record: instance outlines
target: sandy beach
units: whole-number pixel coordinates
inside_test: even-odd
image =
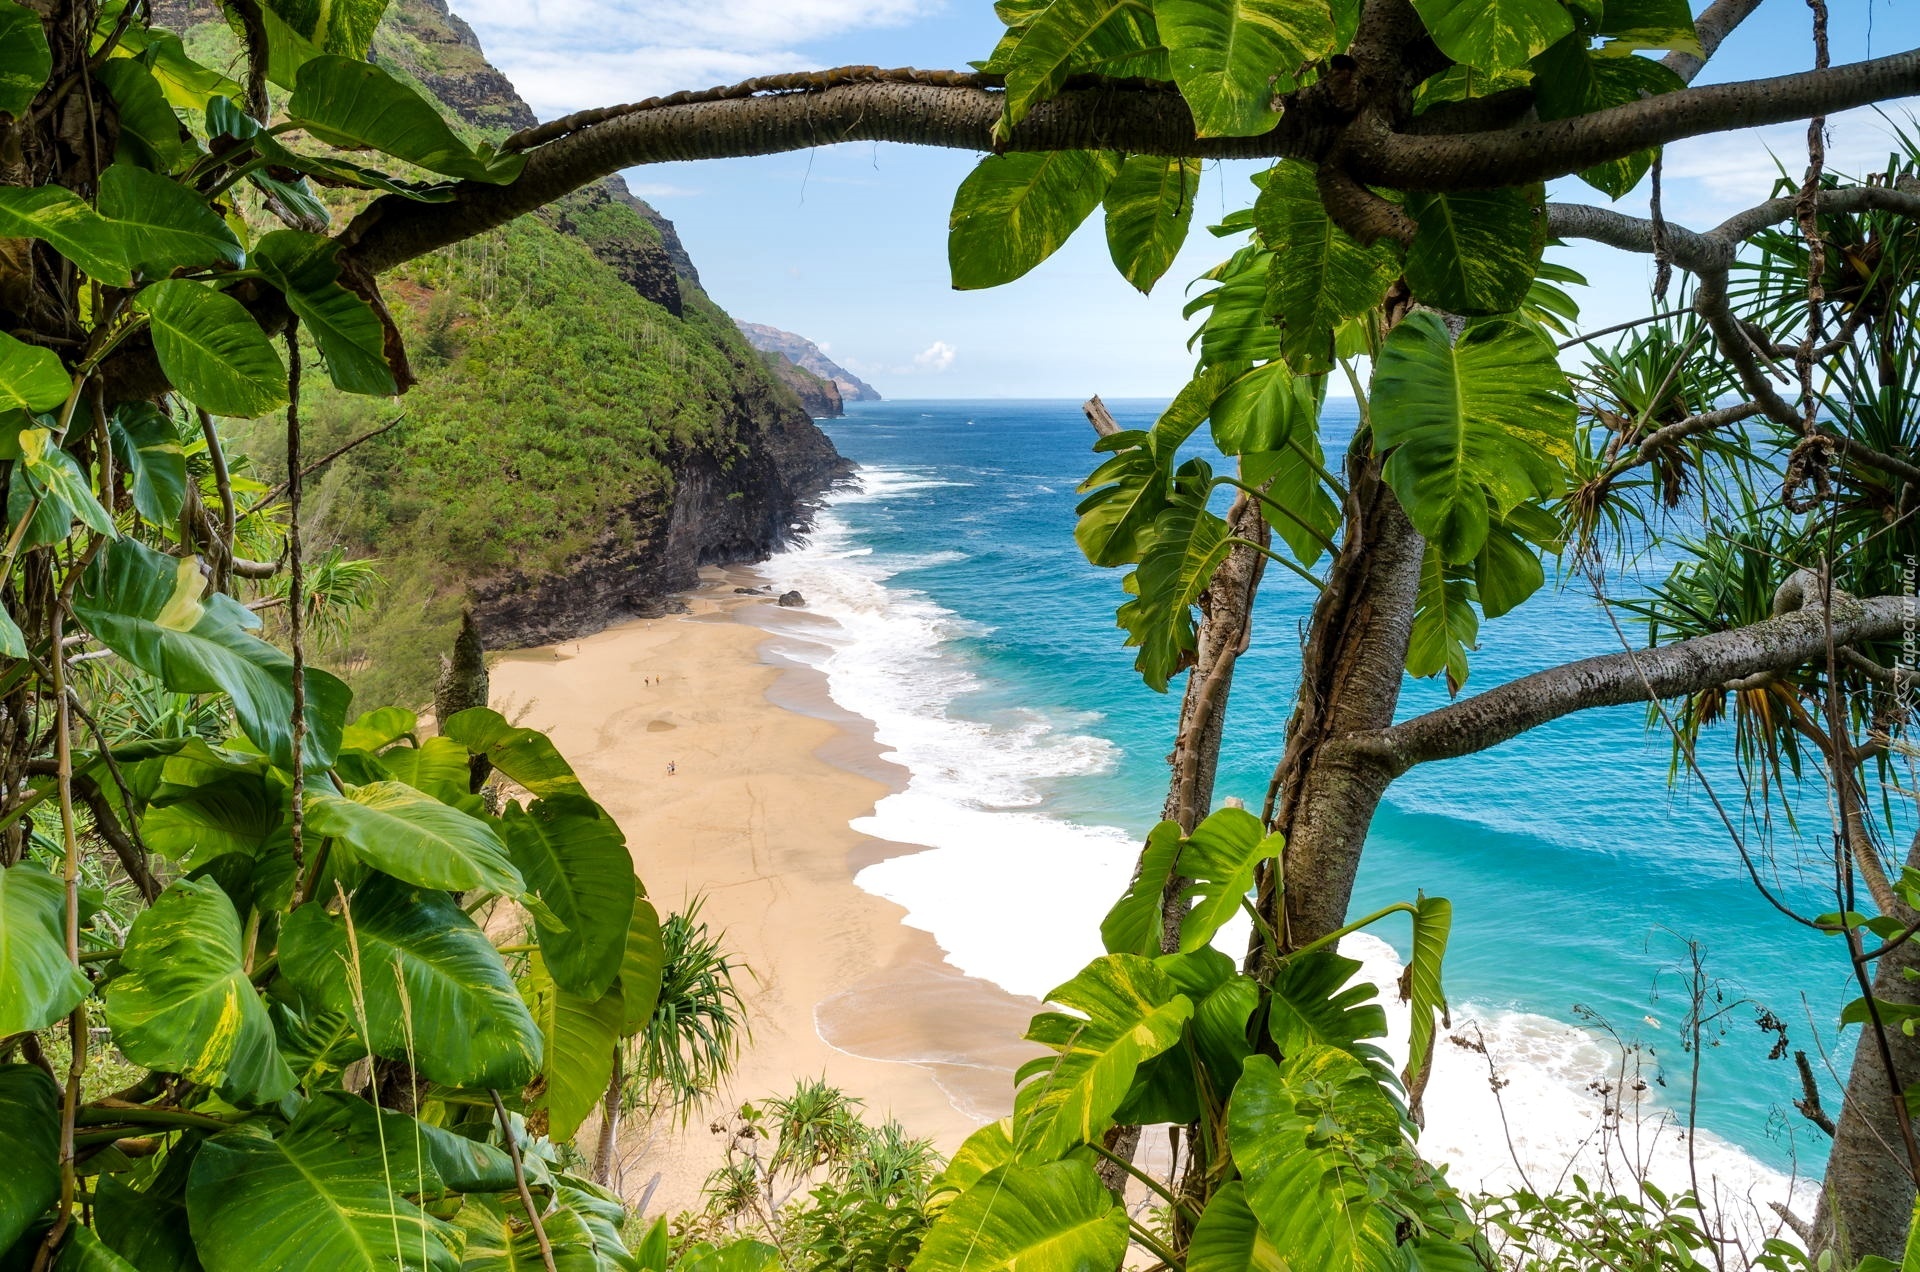
[[[1037,1004],[954,970],[930,936],[900,923],[904,910],[855,886],[853,876],[863,866],[913,849],[863,836],[848,826],[904,780],[904,772],[883,759],[867,722],[836,707],[820,674],[774,651],[832,621],[735,590],[764,585],[749,569],[706,570],[701,587],[684,597],[689,612],[630,623],[577,642],[503,655],[492,667],[493,705],[514,720],[547,731],[624,829],[649,895],[663,915],[704,894],[703,916],[750,971],[739,981],[753,1032],[734,1079],[711,1113],[790,1090],[798,1077],[820,1076],[865,1101],[870,1121],[892,1116],[949,1154],[975,1126],[1011,1111],[1012,1071],[1032,1050],[1019,1037]],[[632,1198],[662,1176],[648,1209],[656,1214],[695,1204],[701,1179],[722,1159],[708,1116],[680,1132],[630,1125],[622,1129],[623,1190]]]

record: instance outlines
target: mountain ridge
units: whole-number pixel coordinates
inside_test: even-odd
[[[763,324],[745,322],[736,319],[736,324],[754,347],[762,351],[780,354],[795,365],[817,377],[833,381],[844,401],[881,401],[881,395],[868,384],[830,359],[815,342],[791,332]]]

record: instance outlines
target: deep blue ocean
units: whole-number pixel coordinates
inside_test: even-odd
[[[1776,1038],[1755,1025],[1761,1007],[1785,1021],[1792,1045],[1845,1068],[1833,1021],[1851,994],[1839,946],[1776,915],[1747,879],[1729,834],[1694,781],[1670,782],[1671,744],[1638,706],[1569,717],[1480,755],[1416,769],[1392,786],[1373,826],[1355,900],[1355,914],[1424,892],[1453,899],[1456,918],[1446,977],[1452,999],[1610,1029],[1649,1048],[1673,1102],[1684,1101],[1687,943],[1702,947],[1717,1017],[1702,1063],[1700,1123],[1771,1166],[1817,1167],[1824,1150],[1789,1106],[1799,1089],[1791,1058],[1768,1059]],[[1159,814],[1179,696],[1145,689],[1113,623],[1122,573],[1089,567],[1072,541],[1077,483],[1093,468],[1092,434],[1075,401],[978,401],[853,403],[845,419],[822,422],[838,449],[869,472],[868,494],[833,505],[837,557],[865,562],[930,633],[909,654],[923,661],[925,682],[953,688],[940,709],[986,734],[1078,738],[1085,744],[1037,762],[1034,813],[1141,836]],[[1252,647],[1237,671],[1216,798],[1238,794],[1257,810],[1282,742],[1312,590],[1284,570],[1266,572]],[[1548,587],[1517,612],[1483,626],[1466,694],[1572,658],[1619,650],[1619,638],[1582,577],[1556,579],[1550,562]],[[1745,796],[1718,735],[1702,748],[1709,778],[1778,884],[1812,911],[1824,910],[1816,860],[1823,819],[1815,786],[1798,831],[1776,815],[1769,839],[1742,810]],[[1444,704],[1443,682],[1409,682],[1403,716]],[[1324,428],[1331,454],[1351,430],[1352,405],[1329,401]],[[1108,404],[1129,427],[1149,426],[1162,403],[1125,400]],[[1617,595],[1637,586],[1632,568],[1616,568],[1609,583]],[[943,761],[963,785],[971,762],[957,754]],[[1641,579],[1665,569],[1648,561]]]

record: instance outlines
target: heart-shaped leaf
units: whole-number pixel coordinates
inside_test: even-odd
[[[90,981],[68,957],[64,939],[65,892],[63,884],[36,862],[24,861],[0,870],[0,983],[8,988],[0,1002],[0,1037],[42,1030],[68,1015],[90,991]]]
[[[400,782],[382,781],[354,787],[345,796],[318,790],[309,793],[306,816],[311,833],[335,838],[351,856],[400,880],[423,887],[458,892],[478,888],[514,897],[527,887],[499,838],[488,824]]]
[[[232,298],[202,283],[168,279],[142,290],[134,305],[149,318],[156,356],[173,386],[195,404],[214,414],[252,418],[286,403],[287,374],[278,352],[245,308]]]

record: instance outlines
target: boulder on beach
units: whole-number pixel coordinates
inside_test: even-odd
[[[804,607],[805,603],[803,596],[798,590],[790,590],[777,597],[777,604],[782,607],[795,608]]]

